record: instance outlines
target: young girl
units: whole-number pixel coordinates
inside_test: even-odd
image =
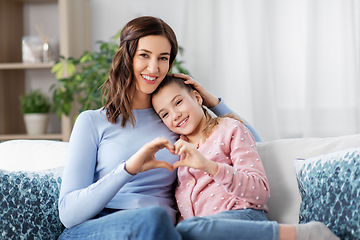
[[[177,225],[177,229],[184,239],[284,239],[337,239],[324,224],[317,222],[297,226],[287,225],[279,225],[275,222],[268,221],[267,214],[268,209],[266,205],[270,192],[268,183],[262,163],[257,152],[254,138],[244,123],[236,117],[223,117],[211,118],[207,111],[202,107],[202,98],[198,92],[181,79],[168,75],[162,82],[152,95],[152,104],[155,111],[170,130],[183,136],[174,145],[173,153],[181,156],[181,160],[173,164],[174,169],[178,167],[178,186],[175,193],[179,211],[184,220]],[[305,232],[310,236],[302,236]]]

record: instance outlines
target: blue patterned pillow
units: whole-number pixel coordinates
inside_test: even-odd
[[[59,219],[58,208],[58,200],[60,188],[62,172],[9,172],[0,170],[0,239],[56,239],[61,233],[64,228]]]
[[[337,236],[343,240],[360,239],[360,161],[359,157],[360,153],[360,148],[353,148],[303,160],[295,160],[295,167],[299,190],[302,197],[302,202],[300,207],[299,222],[303,223],[315,220],[325,223]]]

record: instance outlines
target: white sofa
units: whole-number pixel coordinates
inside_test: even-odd
[[[330,138],[308,138],[282,139],[269,142],[261,142],[257,144],[257,149],[264,166],[270,186],[270,198],[268,202],[269,211],[270,211],[268,215],[270,220],[275,220],[281,223],[299,223],[299,212],[301,200],[294,168],[294,158],[307,159],[313,157],[331,153],[341,150],[358,147],[360,147],[360,134],[358,135],[353,135]]]
[[[258,151],[264,165],[270,185],[271,196],[268,202],[270,220],[275,220],[281,223],[298,223],[301,198],[299,191],[293,163],[295,158],[303,158],[305,159],[341,150],[360,146],[360,135],[351,135],[333,138],[312,138],[284,139],[268,142],[261,142],[257,144]],[[40,140],[16,140],[0,143],[0,188],[9,171],[16,173],[20,171],[34,172],[42,174],[45,173],[52,173],[51,178],[59,179],[63,170],[68,143],[63,142]],[[16,236],[20,235],[25,238],[31,236],[45,237],[40,235],[52,228],[51,224],[55,224],[58,231],[55,235],[62,230],[59,222],[52,219],[52,223],[44,227],[40,226],[40,230],[35,227],[36,232],[31,231],[33,227],[32,224],[47,224],[46,219],[39,223],[38,219],[34,219],[28,220],[29,216],[40,213],[29,212],[27,218],[23,216],[22,224],[27,224],[25,229],[19,226],[19,224],[11,222],[13,218],[8,216],[5,220],[1,216],[4,212],[1,208],[4,206],[8,208],[14,208],[9,212],[15,215],[14,211],[20,211],[24,215],[27,209],[19,209],[19,202],[17,206],[3,205],[6,200],[6,194],[11,194],[8,192],[4,192],[0,194],[0,239],[4,238],[13,234]],[[57,218],[57,202],[51,205]],[[55,184],[53,189],[57,194],[59,189],[57,189]],[[42,194],[41,189],[37,189],[36,194]],[[49,238],[55,238],[51,233],[47,233]],[[17,184],[15,177],[12,183]],[[49,211],[44,208],[39,211]],[[16,213],[18,218],[20,213]]]

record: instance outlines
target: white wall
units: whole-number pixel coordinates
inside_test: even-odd
[[[360,21],[350,18],[352,14],[360,16],[358,8],[350,4],[351,0],[312,1],[294,0],[289,1],[281,0],[270,1],[264,0],[252,1],[229,0],[225,1],[211,0],[90,0],[92,13],[92,32],[93,48],[98,49],[97,40],[107,41],[113,36],[131,19],[144,15],[160,17],[174,29],[179,43],[185,50],[183,59],[192,76],[214,95],[222,97],[230,108],[250,122],[266,140],[288,137],[313,136],[317,137],[356,133],[360,128],[357,123],[356,111],[351,111],[352,125],[347,121],[340,121],[348,130],[340,128],[338,123],[336,132],[331,121],[327,122],[329,126],[321,132],[317,131],[325,125],[327,117],[322,112],[319,117],[308,110],[310,104],[319,99],[318,107],[324,102],[331,107],[329,116],[345,115],[331,109],[338,106],[342,111],[347,106],[359,108],[359,104],[351,105],[359,95],[355,90],[359,85],[354,72],[358,71],[359,47],[355,48],[350,44],[358,44],[358,31],[349,31],[358,28]],[[338,80],[337,74],[330,74],[330,70],[343,74],[348,83]],[[38,83],[43,86],[39,77],[31,82],[31,88]],[[307,66],[315,66],[316,71],[309,72]],[[340,98],[338,93],[333,89],[341,91],[346,98]],[[340,67],[343,65],[354,68],[346,71]],[[325,52],[313,51],[325,46]],[[34,22],[38,16],[28,16]],[[314,120],[319,121],[318,125],[311,125]],[[343,61],[346,54],[348,65]],[[351,37],[351,34],[357,34],[357,38]],[[318,86],[316,92],[311,86]],[[305,114],[309,121],[304,121]],[[350,46],[344,52],[345,46]],[[305,126],[305,122],[312,123]],[[357,60],[352,55],[357,55]],[[343,64],[331,64],[339,62]],[[344,101],[350,102],[344,105]],[[304,109],[304,103],[308,108]]]
[[[181,45],[181,38],[183,30],[184,7],[185,1],[179,0],[130,0],[91,0],[92,16],[92,35],[94,43],[94,50],[97,46],[94,41],[101,40],[107,41],[119,31],[130,20],[139,16],[148,15],[160,17],[172,27],[176,34]]]

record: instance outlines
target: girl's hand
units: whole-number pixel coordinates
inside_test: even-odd
[[[181,160],[173,164],[174,169],[178,167],[185,166],[201,170],[210,174],[210,175],[214,175],[217,172],[218,168],[217,163],[214,162],[210,160],[205,157],[198,151],[194,145],[185,141],[181,139],[180,139],[174,144],[175,148],[175,154],[179,155],[181,156]]]
[[[173,73],[172,75],[176,77],[184,79],[186,84],[189,84],[193,86],[200,94],[203,99],[203,103],[206,107],[211,108],[216,106],[220,103],[219,99],[210,93],[203,87],[192,78],[188,75],[187,75],[180,73]]]
[[[157,138],[150,142],[146,144],[137,152],[129,159],[125,162],[125,170],[130,174],[135,175],[138,173],[147,171],[151,169],[159,168],[163,168],[167,169],[172,172],[174,170],[173,166],[169,163],[164,161],[159,161],[154,157],[155,153],[164,148],[168,149],[174,155],[174,147],[166,138],[162,137],[161,138]]]

